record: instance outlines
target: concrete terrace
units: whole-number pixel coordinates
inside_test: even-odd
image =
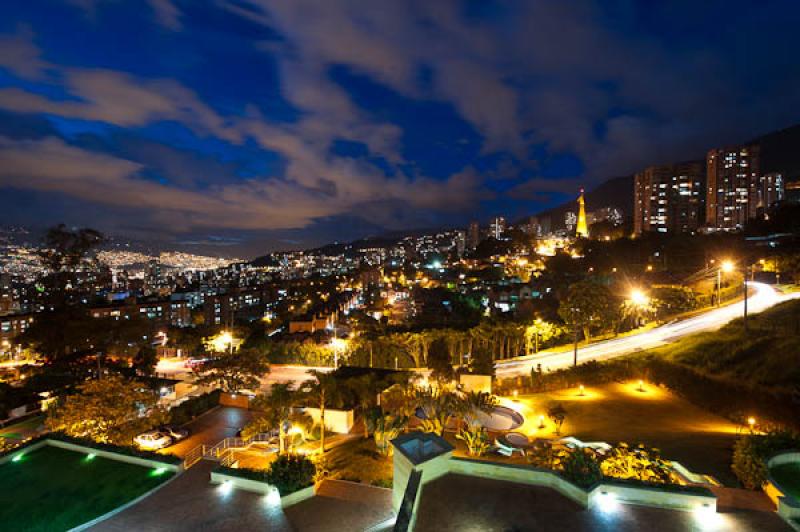
[[[202,461],[144,500],[90,529],[94,532],[121,532],[196,531],[205,530],[217,532],[252,530],[267,530],[271,532],[353,531],[364,530],[384,522],[394,515],[391,505],[391,490],[342,481],[325,481],[321,486],[316,496],[283,510],[279,505],[268,504],[265,496],[237,489],[225,492],[220,486],[210,484],[210,473],[217,463]]]
[[[607,511],[597,508],[588,510],[548,488],[453,474],[448,474],[423,486],[414,531],[419,532],[442,532],[581,531],[636,532],[644,530],[651,532],[682,532],[687,530],[780,532],[792,530],[775,512],[742,511],[719,513],[703,517],[692,512],[619,504]]]

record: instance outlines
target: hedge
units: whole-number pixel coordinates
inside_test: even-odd
[[[182,464],[183,460],[175,455],[169,454],[163,454],[150,451],[141,450],[131,446],[122,446],[113,444],[99,443],[89,439],[73,437],[60,432],[51,432],[28,440],[21,445],[7,451],[0,453],[0,457],[19,451],[19,450],[45,440],[56,440],[114,453],[157,461],[174,465]]]
[[[218,405],[221,391],[218,389],[205,394],[189,399],[182,403],[169,410],[171,424],[182,425],[205,413]]]

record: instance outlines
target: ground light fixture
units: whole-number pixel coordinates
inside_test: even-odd
[[[85,460],[88,461],[92,461],[96,456],[96,454],[94,453],[90,453],[86,455]]]
[[[230,480],[226,480],[218,487],[219,491],[223,496],[227,495],[231,492],[233,488],[233,484]]]
[[[540,415],[539,418],[539,424],[538,428],[541,429],[545,428],[544,417],[544,415]]]
[[[270,506],[275,506],[280,505],[281,501],[280,494],[277,489],[273,488],[266,494],[264,498],[266,503]]]
[[[748,417],[747,422],[751,432],[753,431],[756,423],[756,419],[755,418],[751,416],[752,417]]]
[[[619,503],[617,499],[615,494],[607,491],[602,491],[599,495],[597,500],[600,511],[604,513],[613,513],[618,509]]]
[[[579,387],[579,393],[578,395],[582,397],[585,396],[585,389],[583,384],[580,384]]]
[[[160,467],[155,469],[151,472],[152,477],[153,476],[159,476],[165,473],[166,473],[167,469],[163,467]]]
[[[641,392],[645,392],[643,379],[642,381],[641,378],[638,382],[638,384],[637,391]]]
[[[13,457],[11,461],[14,462],[20,462],[22,459],[24,455],[24,453],[20,453]]]

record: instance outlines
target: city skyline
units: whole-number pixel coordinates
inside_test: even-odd
[[[791,60],[791,31],[800,11],[789,3],[657,7],[587,3],[568,9],[548,4],[523,5],[440,3],[435,6],[366,5],[353,2],[282,6],[270,2],[202,3],[151,1],[140,9],[121,3],[53,1],[41,6],[14,5],[0,24],[0,194],[5,224],[92,226],[109,233],[160,239],[175,246],[250,258],[275,249],[300,249],[382,233],[423,228],[466,227],[473,218],[485,223],[498,215],[512,221],[576,198],[579,188],[591,189],[609,177],[633,174],[648,166],[702,157],[709,149],[739,143],[800,121],[795,90],[800,71]],[[137,25],[135,37],[126,28]]]

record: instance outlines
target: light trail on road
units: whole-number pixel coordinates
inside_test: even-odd
[[[605,360],[659,347],[676,341],[686,336],[702,332],[716,330],[733,320],[743,315],[743,300],[720,308],[714,309],[697,316],[624,337],[597,342],[583,347],[579,346],[577,360],[579,364],[594,360]],[[543,353],[496,362],[496,374],[500,377],[511,377],[519,375],[529,375],[532,368],[541,363],[542,370],[553,370],[573,366],[573,349],[571,345]],[[779,303],[800,297],[800,293],[781,294],[768,284],[749,281],[747,286],[755,290],[748,298],[748,315],[758,313]]]

